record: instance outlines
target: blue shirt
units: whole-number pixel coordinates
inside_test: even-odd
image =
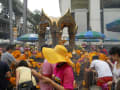
[[[12,63],[13,61],[14,63],[15,59],[13,56],[14,55],[12,55],[8,52],[4,52],[6,53],[3,53],[1,57],[1,61],[5,62],[6,63],[10,66]]]

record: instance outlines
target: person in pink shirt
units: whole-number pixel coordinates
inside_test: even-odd
[[[56,47],[52,49],[53,48],[43,48],[42,52],[43,54],[43,55],[48,62],[52,64],[56,64],[52,78],[52,79],[46,77],[41,74],[38,73],[34,70],[32,70],[33,75],[37,76],[38,77],[45,83],[51,84],[54,88],[56,90],[74,90],[73,84],[74,80],[73,69],[72,71],[72,66],[74,66],[74,65],[70,59],[72,56],[69,55],[67,50],[64,46],[60,45],[56,45]]]
[[[52,78],[53,71],[55,67],[55,64],[51,64],[46,61],[48,60],[44,60],[44,62],[41,69],[42,69],[42,72],[41,72],[43,76],[45,76],[51,78]],[[44,83],[44,82],[40,80],[40,90],[53,90],[53,88],[50,84],[46,83]]]
[[[42,56],[44,60],[43,64],[41,68],[41,73],[44,77],[45,76],[49,78],[52,78],[53,71],[55,67],[55,64],[52,64],[48,63],[48,61],[44,59],[44,58],[43,54]],[[53,88],[50,84],[46,83],[44,83],[44,82],[40,80],[40,84],[39,82],[40,86],[40,90],[53,90]],[[41,48],[41,52],[43,48],[44,47],[50,47],[48,45],[43,45]]]
[[[60,63],[56,65],[53,76],[53,80],[60,85],[62,85],[65,89],[72,90],[73,90],[73,85],[74,77],[72,67],[70,66],[66,63]]]

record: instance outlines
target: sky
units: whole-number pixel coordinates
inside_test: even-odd
[[[37,10],[35,9],[40,10],[43,8],[44,12],[49,16],[57,17],[61,16],[59,6],[59,0],[28,0],[28,8],[32,11]],[[22,0],[21,0],[22,2],[24,1]]]

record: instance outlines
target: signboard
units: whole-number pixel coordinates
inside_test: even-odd
[[[16,40],[17,38],[17,34],[18,36],[17,31],[17,27],[13,27],[13,39]]]

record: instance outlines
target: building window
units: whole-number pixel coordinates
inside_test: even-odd
[[[104,2],[104,7],[107,8],[120,8],[120,0],[103,0]]]

